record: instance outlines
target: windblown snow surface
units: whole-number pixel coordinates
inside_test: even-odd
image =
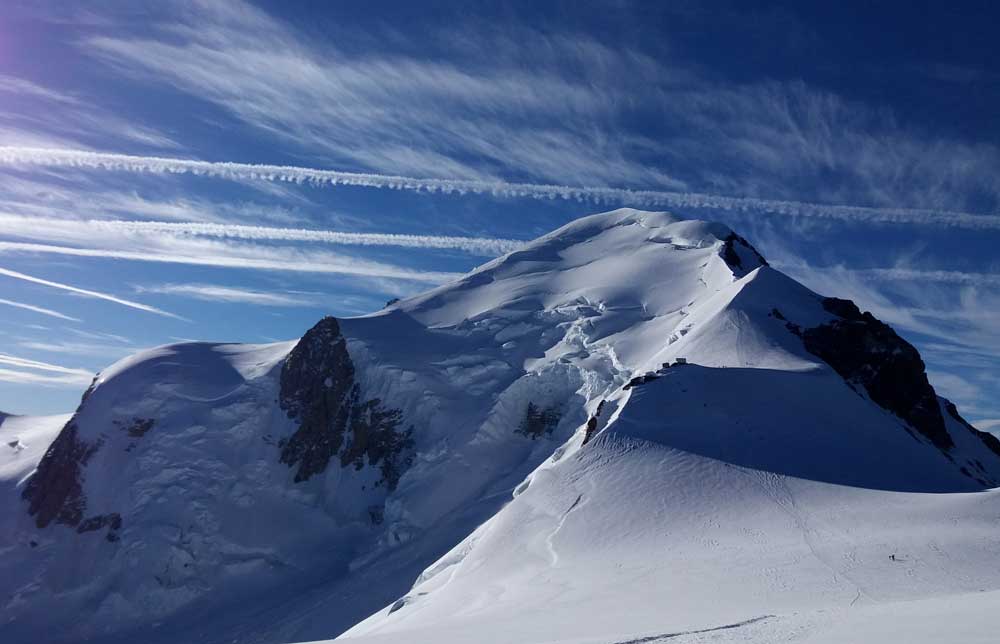
[[[963,422],[952,404],[932,394],[915,350],[882,325],[841,301],[822,298],[770,267],[749,244],[721,225],[626,209],[582,218],[451,283],[366,317],[322,321],[299,342],[260,346],[181,343],[135,355],[103,371],[72,418],[6,418],[1,426],[0,489],[5,510],[0,523],[0,639],[5,642],[283,642],[340,638],[354,642],[994,642],[1000,629],[1000,492],[1000,447]]]

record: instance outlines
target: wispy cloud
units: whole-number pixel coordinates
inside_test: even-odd
[[[75,388],[89,385],[94,376],[89,376],[69,374],[49,374],[0,368],[0,381],[24,385],[39,385],[71,387]]]
[[[49,385],[62,385],[76,387],[89,384],[93,378],[94,374],[86,370],[67,367],[50,363],[13,356],[8,354],[0,353],[0,381]]]
[[[152,306],[114,296],[109,294],[81,288],[58,282],[47,280],[4,268],[0,268],[0,275],[63,290],[87,297],[99,299],[111,302],[131,308],[179,320],[185,320],[185,318]],[[4,250],[0,245],[0,251]]]
[[[139,293],[151,293],[181,296],[206,301],[250,304],[260,306],[287,307],[299,307],[322,308],[323,302],[314,294],[295,294],[271,292],[209,284],[163,284],[151,286],[136,286],[135,290]]]
[[[1000,322],[1000,299],[989,294],[998,283],[997,275],[948,271],[886,268],[882,269],[852,269],[843,265],[817,266],[799,261],[775,261],[774,266],[786,272],[821,294],[849,298],[882,319],[907,331],[917,333],[956,346],[968,347],[983,355],[1000,357],[1000,338],[994,330]],[[963,287],[956,290],[955,283]]]
[[[318,43],[243,1],[191,5],[160,23],[145,37],[123,37],[118,32],[81,41],[81,50],[114,68],[120,74],[168,85],[212,103],[264,133],[316,155],[392,173],[434,172],[440,176],[479,178],[492,176],[491,167],[518,167],[534,176],[601,183],[626,181],[680,187],[677,181],[634,158],[630,137],[599,136],[593,118],[612,119],[616,98],[584,81],[570,80],[556,68],[562,52],[582,56],[595,64],[615,51],[592,43],[558,42],[561,51],[536,57],[530,69],[501,59],[501,50],[493,47],[494,66],[469,66],[397,55],[349,55],[329,43]],[[641,65],[633,64],[625,78],[636,76]],[[519,128],[506,127],[508,120],[518,120]],[[474,165],[467,161],[472,154],[481,161]],[[632,63],[642,63],[639,56],[629,56]]]
[[[100,219],[85,220],[30,217],[0,212],[0,231],[8,235],[36,239],[84,241],[105,240],[110,236],[146,236],[204,237],[258,241],[304,242],[338,245],[373,246],[457,250],[478,255],[495,256],[520,248],[525,242],[510,239],[474,237],[377,233],[366,233],[247,225],[227,223],[145,221]]]
[[[83,98],[41,85],[28,79],[0,74],[0,93],[9,95],[18,101],[5,100],[0,112],[0,141],[9,144],[19,141],[42,138],[70,140],[78,140],[82,137],[117,141],[154,148],[167,149],[181,147],[171,137],[156,129],[133,122]]]
[[[859,269],[855,271],[859,276],[872,279],[893,281],[898,280],[979,286],[1000,286],[1000,274],[992,273],[934,270],[918,270],[903,268],[886,268],[882,269]]]
[[[349,232],[292,228],[187,222],[126,221],[113,220],[89,220],[86,224],[100,230],[120,231],[147,234],[168,234],[228,238],[250,240],[315,242],[342,245],[375,246],[391,246],[411,248],[450,249],[491,256],[503,254],[522,247],[525,242],[511,239],[424,235]]]
[[[119,259],[129,261],[206,266],[224,268],[326,274],[336,274],[415,281],[436,284],[456,279],[462,274],[419,270],[329,253],[301,251],[297,249],[208,243],[186,245],[183,249],[194,252],[169,251],[149,252],[108,248],[82,248],[43,244],[0,241],[0,253],[52,254],[77,257]],[[138,305],[137,308],[181,319],[177,316],[145,305]],[[4,269],[0,269],[0,274],[10,274]]]
[[[5,93],[19,95],[24,95],[42,98],[55,103],[64,103],[74,105],[79,103],[78,99],[72,96],[45,87],[27,79],[14,76],[0,74],[0,92]]]
[[[145,173],[186,173],[217,178],[285,182],[318,186],[350,186],[449,194],[484,194],[505,198],[559,199],[601,204],[624,204],[645,207],[662,207],[689,210],[703,209],[797,217],[809,217],[880,224],[914,224],[1000,231],[1000,216],[942,210],[834,205],[793,201],[654,190],[645,190],[452,179],[437,179],[315,169],[293,166],[260,165],[230,162],[217,162],[92,152],[82,150],[0,147],[0,164],[11,166],[32,166],[86,168]]]
[[[100,331],[95,331],[76,328],[66,328],[72,334],[80,337],[103,342],[111,342],[120,345],[132,345],[134,341],[121,335]]]
[[[412,189],[415,176],[489,182],[498,177],[545,186],[616,186],[698,193],[696,203],[705,204],[705,195],[740,195],[773,201],[920,207],[942,210],[991,212],[1000,205],[1000,148],[982,139],[967,141],[909,128],[887,107],[854,101],[799,81],[722,82],[697,64],[645,42],[602,41],[585,33],[523,25],[488,25],[467,16],[461,29],[421,30],[419,44],[405,33],[365,34],[334,32],[323,43],[249,3],[232,1],[187,5],[183,11],[167,12],[140,36],[108,30],[105,35],[80,41],[81,50],[125,76],[192,95],[283,144],[286,152],[321,162],[396,177]],[[691,196],[626,195],[633,205],[680,207]],[[494,192],[492,186],[422,186],[418,189]],[[567,190],[532,190],[529,196],[559,199]],[[622,195],[587,193],[583,198],[621,202]],[[779,212],[804,208],[800,203],[769,204]],[[496,189],[507,196],[519,189],[500,184]],[[745,209],[746,202],[710,206]]]
[[[30,178],[0,172],[0,211],[26,217],[75,220],[112,218],[196,222],[301,225],[309,218],[302,209],[316,210],[316,205],[306,198],[303,192],[292,185],[261,182],[243,182],[268,194],[268,202],[243,200],[212,200],[201,197],[197,192],[181,188],[159,175],[146,182],[136,182],[134,176],[124,175],[118,176],[85,172],[43,171]],[[323,220],[339,221],[345,218],[338,213],[323,209]]]
[[[88,385],[92,379],[92,375],[88,376],[81,374],[49,374],[0,368],[0,381],[18,384],[34,384],[46,386],[62,386],[76,388]]]
[[[17,346],[34,351],[41,351],[52,354],[65,355],[92,356],[101,358],[107,361],[125,356],[133,353],[138,349],[131,345],[106,344],[90,342],[54,341],[23,340],[18,342]]]
[[[11,300],[0,298],[0,305],[5,305],[35,312],[44,315],[74,322],[80,322],[81,320],[50,309]]]

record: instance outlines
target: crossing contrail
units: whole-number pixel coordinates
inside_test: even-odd
[[[19,167],[32,166],[87,168],[130,172],[187,174],[225,179],[282,182],[319,186],[352,186],[448,194],[476,194],[507,198],[529,198],[545,200],[571,200],[590,203],[679,209],[707,209],[748,213],[753,212],[887,224],[912,224],[979,229],[1000,229],[1000,215],[988,215],[933,209],[889,208],[822,204],[794,201],[714,195],[702,193],[573,186],[495,181],[422,178],[370,173],[360,173],[289,166],[206,161],[73,150],[9,146],[0,148],[0,165]]]
[[[189,222],[126,221],[121,220],[89,220],[85,224],[95,228],[130,233],[153,234],[159,233],[180,236],[198,236],[261,241],[297,241],[366,246],[393,246],[415,248],[451,249],[489,256],[500,255],[520,248],[525,243],[514,239],[377,233],[362,233],[294,228],[284,228],[249,225]]]

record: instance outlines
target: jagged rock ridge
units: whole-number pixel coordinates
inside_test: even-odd
[[[812,328],[801,328],[789,321],[788,328],[801,337],[807,350],[825,361],[853,387],[863,389],[873,402],[892,412],[941,449],[948,449],[954,446],[954,442],[946,430],[934,390],[928,382],[924,364],[915,348],[899,336],[892,328],[878,320],[869,312],[862,313],[852,301],[835,298],[824,298],[822,302],[824,309],[838,318],[832,321]]]
[[[362,400],[359,384],[355,381],[355,369],[336,318],[326,317],[306,333],[286,359],[281,373],[280,388],[280,407],[299,423],[298,429],[286,440],[281,443],[281,462],[297,468],[295,482],[304,481],[325,470],[332,458],[338,454],[342,468],[353,464],[358,470],[366,463],[380,468],[382,476],[377,485],[385,484],[390,491],[394,490],[402,473],[411,464],[412,456],[407,453],[413,448],[412,429],[400,430],[402,419],[401,410],[388,408],[378,399]]]

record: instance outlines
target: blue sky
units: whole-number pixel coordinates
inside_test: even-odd
[[[724,221],[750,239],[772,263],[824,294],[850,297],[896,327],[922,351],[934,385],[983,428],[1000,424],[1000,191],[1000,61],[994,29],[1000,16],[988,3],[829,4],[724,2],[478,3],[163,2],[150,7],[126,2],[11,2],[0,19],[0,409],[21,414],[71,410],[94,371],[142,347],[186,339],[262,342],[297,337],[323,314],[360,315],[473,268],[504,249],[584,214],[629,205]]]

